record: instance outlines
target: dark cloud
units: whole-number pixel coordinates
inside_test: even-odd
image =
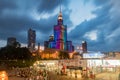
[[[54,11],[55,8],[60,6],[60,5],[63,4],[61,5],[66,7],[68,5],[69,1],[70,0],[63,0],[65,1],[59,0],[42,0],[39,5],[38,8],[38,12],[46,12],[50,13]],[[60,4],[60,3],[61,3],[61,4]]]
[[[94,4],[97,6],[102,6],[108,4],[109,1],[110,3],[110,0],[93,0]]]
[[[5,40],[9,37],[16,37],[19,42],[27,44],[27,32],[29,28],[31,28],[35,30],[37,34],[37,43],[40,42],[42,46],[45,40],[48,40],[49,36],[53,34],[53,26],[57,24],[57,18],[58,14],[55,14],[46,18],[40,18],[39,20],[38,15],[41,14],[46,13],[49,15],[53,14],[54,13],[56,8],[59,7],[59,0],[15,0],[0,0],[0,40]],[[96,17],[89,20],[85,20],[74,28],[68,35],[68,39],[73,41],[73,42],[75,46],[79,44],[80,46],[82,40],[86,40],[88,43],[88,48],[89,50],[112,51],[120,51],[120,46],[119,48],[120,42],[119,44],[120,39],[120,35],[119,34],[120,30],[119,26],[120,28],[120,11],[118,10],[120,6],[120,1],[118,0],[115,1],[111,0],[93,0],[93,2],[96,8],[97,9],[91,12],[91,13],[96,16]],[[73,25],[70,19],[71,14],[72,10],[69,9],[68,6],[70,2],[69,0],[61,0],[62,2],[63,9],[62,10],[63,15],[64,23],[69,28],[71,28]],[[87,37],[85,37],[86,34],[93,31],[97,31],[97,40],[91,40]],[[87,7],[87,3],[90,1],[88,0],[84,0],[84,3]],[[37,16],[34,14],[36,13],[38,14]],[[34,17],[37,17],[37,19]]]
[[[42,0],[40,4],[39,3],[38,11],[40,12],[44,12],[42,11],[47,12],[53,12],[54,9],[59,5],[58,0],[51,0],[45,1],[47,0]]]
[[[72,35],[70,35],[72,38],[77,39],[81,39],[86,32],[90,32],[90,31],[98,29],[100,25],[107,23],[108,23],[109,20],[110,22],[110,16],[108,15],[110,10],[110,7],[112,6],[106,6],[108,7],[103,7],[100,9],[98,9],[92,12],[92,13],[96,15],[97,17],[88,21],[86,20],[82,22],[82,23],[77,26],[76,27],[75,29],[71,31]],[[76,34],[77,33],[79,34]]]
[[[118,44],[114,43],[117,41],[118,43],[120,39],[120,35],[118,35],[118,34],[120,30],[120,23],[119,19],[116,18],[119,17],[120,17],[120,16],[116,15],[118,16],[113,18],[112,16],[115,16],[114,13],[111,13],[111,9],[114,9],[115,7],[111,1],[105,0],[95,0],[95,2],[94,2],[97,8],[98,7],[100,8],[98,8],[94,11],[91,13],[97,16],[95,18],[88,21],[86,20],[82,22],[82,23],[77,26],[76,27],[75,29],[70,32],[71,36],[69,36],[73,41],[76,40],[77,40],[75,44],[80,43],[80,41],[85,40],[88,42],[88,49],[91,50],[109,51],[120,51],[120,48],[117,46],[119,46],[119,42]],[[94,41],[84,37],[84,35],[88,32],[95,31],[93,30],[97,30],[97,40]],[[99,7],[100,5],[101,7]],[[116,32],[117,30],[117,34]]]
[[[16,16],[18,17],[8,17],[4,19],[5,18],[0,18],[0,31],[3,36],[4,34],[4,36],[0,38],[6,39],[7,37],[14,36],[18,39],[20,39],[21,42],[28,42],[24,40],[25,38],[24,39],[25,35],[27,39],[27,35],[25,34],[26,35],[23,34],[22,36],[17,33],[20,33],[22,31],[27,33],[27,30],[30,28],[34,29],[42,33],[43,34],[47,34],[45,35],[49,34],[49,36],[52,30],[53,26],[55,23],[54,21],[56,21],[56,16],[52,17],[49,18],[51,19],[42,19],[38,21],[36,21],[26,16],[21,16],[23,17]]]
[[[14,0],[9,1],[11,0],[0,0],[0,11],[4,9],[13,9],[17,8],[17,5],[13,2],[12,1]]]
[[[16,37],[19,42],[27,44],[27,32],[29,28],[31,28],[36,31],[37,35],[37,42],[40,42],[43,46],[43,42],[46,40],[48,40],[49,36],[53,34],[53,26],[57,24],[57,18],[58,14],[51,16],[47,18],[41,18],[40,20],[36,20],[34,17],[34,15],[33,11],[39,11],[38,15],[42,13],[39,12],[46,12],[51,15],[55,9],[55,8],[59,6],[59,0],[29,0],[29,3],[28,0],[20,1],[22,0],[10,0],[12,1],[6,0],[0,0],[0,40],[7,40],[8,37]],[[70,16],[66,13],[65,13],[62,15],[66,17],[63,18],[67,18],[69,19],[63,22],[66,24],[69,22],[70,22],[69,17]],[[62,3],[63,7],[64,6],[68,4],[68,0],[64,1]],[[67,11],[66,9],[65,11]],[[59,14],[59,11],[58,12]]]

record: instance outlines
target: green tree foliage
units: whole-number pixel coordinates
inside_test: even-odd
[[[35,60],[32,56],[32,53],[28,50],[29,49],[25,47],[19,48],[21,47],[10,46],[6,46],[8,47],[4,47],[0,49],[0,65],[3,64],[5,65],[3,66],[7,68],[14,67],[28,67],[32,65],[34,65],[32,64],[36,61]]]
[[[10,46],[6,46],[8,47],[4,47],[0,49],[0,59],[3,60],[10,60],[21,59],[21,60],[25,59],[28,60],[26,59],[31,59],[32,55],[30,51],[26,48],[24,46],[23,48],[17,47],[17,48]]]
[[[19,42],[15,42],[13,45],[13,47],[19,48],[17,47],[19,47],[20,49],[21,45]]]

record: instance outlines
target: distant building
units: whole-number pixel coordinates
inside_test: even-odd
[[[72,45],[72,41],[68,41],[67,38],[67,26],[63,24],[63,20],[61,10],[58,16],[58,21],[57,25],[54,26],[54,36],[50,36],[50,37],[49,41],[45,41],[44,44],[44,48],[47,49],[45,48],[50,48],[60,50],[68,51],[69,52],[73,52],[74,50],[74,46]]]
[[[38,43],[38,52],[40,49],[40,43]]]
[[[32,30],[31,27],[28,31],[28,47],[30,51],[34,51],[35,50],[36,38],[36,34],[35,30]]]
[[[17,41],[15,37],[9,37],[7,40],[7,46],[18,47],[20,47],[20,43],[18,42]]]
[[[14,46],[14,45],[16,42],[16,38],[14,37],[9,37],[7,40],[7,46]]]
[[[87,42],[86,41],[82,41],[82,52],[85,53],[87,52]]]
[[[53,41],[54,40],[54,36],[52,35],[50,36],[49,37],[49,41]]]

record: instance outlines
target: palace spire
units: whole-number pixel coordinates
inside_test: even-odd
[[[61,25],[63,24],[63,21],[61,8],[61,0],[60,3],[60,9],[58,17],[58,24]]]

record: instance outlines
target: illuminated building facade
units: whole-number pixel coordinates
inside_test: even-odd
[[[47,49],[45,48],[50,48],[54,49],[63,50],[71,52],[74,51],[74,48],[72,44],[72,41],[68,41],[67,38],[67,26],[63,24],[63,20],[61,10],[58,16],[57,25],[54,26],[54,36],[50,36],[50,37],[49,41],[45,41],[44,44],[44,48]]]
[[[87,52],[87,42],[86,41],[82,41],[82,49],[83,53]]]
[[[31,27],[28,31],[28,47],[30,51],[34,51],[35,49],[36,38],[36,34],[35,30],[32,30]]]

